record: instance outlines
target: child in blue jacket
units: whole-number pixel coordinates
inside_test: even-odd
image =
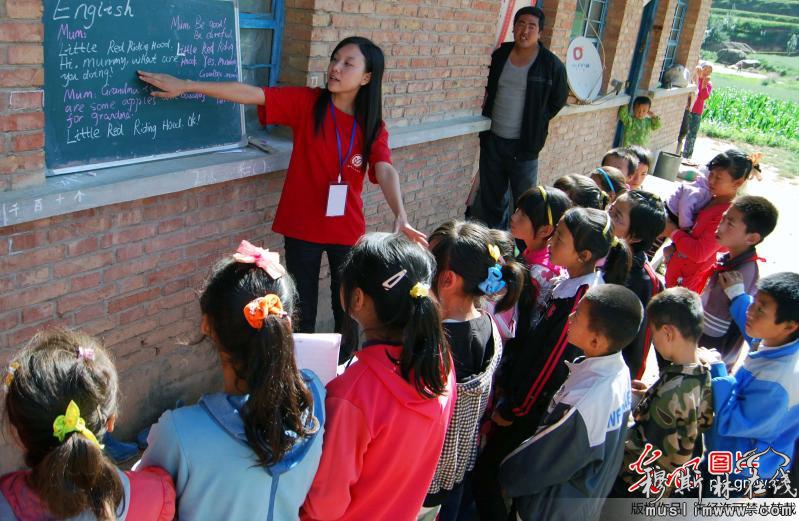
[[[731,315],[752,348],[740,369],[733,375],[727,375],[726,366],[717,353],[705,351],[704,356],[711,359],[711,366],[715,420],[706,437],[707,449],[744,453],[757,449],[757,453],[768,451],[758,459],[757,475],[763,480],[781,476],[780,470],[785,461],[776,451],[793,460],[795,443],[799,437],[799,274],[786,272],[774,274],[759,280],[755,297],[745,294],[742,276],[736,271],[719,273],[719,282],[731,300]],[[747,477],[748,471],[744,471],[736,477]]]
[[[290,314],[296,297],[293,280],[279,263],[277,254],[242,241],[237,253],[220,261],[214,268],[200,298],[202,317],[201,329],[211,340],[219,356],[225,392],[203,396],[198,404],[165,412],[151,430],[141,464],[162,467],[174,478],[178,498],[178,518],[184,521],[211,520],[232,520],[296,521],[319,465],[323,440],[325,388],[311,371],[299,371],[296,366]]]

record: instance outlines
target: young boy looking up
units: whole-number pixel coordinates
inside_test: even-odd
[[[716,238],[719,245],[727,249],[729,253],[719,256],[708,283],[702,293],[702,303],[704,310],[704,330],[699,342],[701,346],[718,350],[729,371],[738,358],[743,342],[741,331],[734,323],[730,311],[731,299],[725,293],[718,280],[720,274],[734,269],[742,275],[745,294],[754,294],[759,275],[757,262],[759,258],[755,248],[775,229],[778,217],[778,211],[771,202],[762,197],[748,195],[736,197],[724,214],[716,232]]]
[[[630,428],[624,450],[624,458],[618,480],[614,488],[614,496],[645,495],[645,486],[629,491],[641,478],[630,466],[640,459],[647,443],[663,454],[653,463],[667,474],[690,460],[697,440],[713,423],[710,370],[700,362],[697,355],[697,341],[702,331],[703,312],[699,296],[686,288],[674,287],[663,291],[652,298],[647,307],[647,315],[655,348],[662,357],[671,363],[662,369],[658,380],[649,388],[639,380],[633,381],[633,392],[643,396],[633,413],[634,424]]]
[[[627,288],[613,284],[603,284],[589,289],[570,318],[568,341],[583,351],[586,356],[568,364],[570,371],[568,378],[549,404],[548,411],[534,436],[525,441],[503,461],[500,470],[500,483],[505,494],[513,499],[520,520],[578,519],[585,520],[597,519],[617,475],[622,458],[631,401],[629,372],[619,351],[636,336],[642,320],[643,309],[637,296]]]
[[[758,281],[755,298],[745,293],[743,279],[737,271],[719,274],[719,282],[732,298],[731,315],[753,349],[747,356],[741,368],[733,375],[727,375],[726,366],[716,353],[704,349],[699,355],[712,362],[711,367],[715,421],[706,438],[707,449],[746,453],[755,449],[757,453],[766,452],[758,458],[757,474],[762,480],[778,477],[781,468],[787,473],[782,454],[793,460],[795,443],[799,437],[799,273],[782,272],[768,276]],[[745,478],[751,472],[743,469]]]
[[[660,128],[662,123],[659,117],[651,111],[651,99],[645,96],[640,96],[634,99],[632,109],[625,106],[620,107],[619,112],[619,119],[624,129],[623,138],[623,146],[627,147],[631,145],[639,145],[647,148],[651,132]]]

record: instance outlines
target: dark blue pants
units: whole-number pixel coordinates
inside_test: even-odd
[[[351,251],[351,246],[313,243],[285,236],[285,259],[287,271],[291,274],[297,288],[299,299],[298,313],[299,323],[295,324],[294,331],[304,333],[315,333],[318,300],[319,278],[321,267],[322,254],[327,253],[331,276],[331,302],[336,332],[341,332],[344,316],[339,297],[340,275],[340,268],[347,254]]]
[[[482,221],[491,228],[508,229],[510,215],[515,209],[515,202],[521,194],[537,184],[538,159],[524,160],[517,159],[518,140],[504,139],[488,131],[480,134],[480,159],[479,163],[480,181],[478,192],[470,215]]]

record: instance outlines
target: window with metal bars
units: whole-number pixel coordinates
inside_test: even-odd
[[[674,65],[685,18],[688,7],[688,0],[678,0],[671,29],[669,33],[667,45],[660,77],[667,71]]]
[[[608,0],[578,0],[571,35],[573,37],[584,36],[593,42],[594,46],[598,48],[601,42],[605,26],[608,4]]]
[[[240,40],[243,82],[261,86],[276,86],[279,74],[281,47],[284,24],[284,8],[285,0],[239,0],[239,18]],[[249,106],[244,108],[246,125],[248,131],[260,128],[257,116],[257,107]]]

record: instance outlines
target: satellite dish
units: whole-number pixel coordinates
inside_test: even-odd
[[[603,75],[603,67],[599,53],[591,40],[581,36],[573,39],[568,48],[566,62],[567,81],[572,92],[578,100],[586,102],[593,100],[598,96],[601,86]]]

